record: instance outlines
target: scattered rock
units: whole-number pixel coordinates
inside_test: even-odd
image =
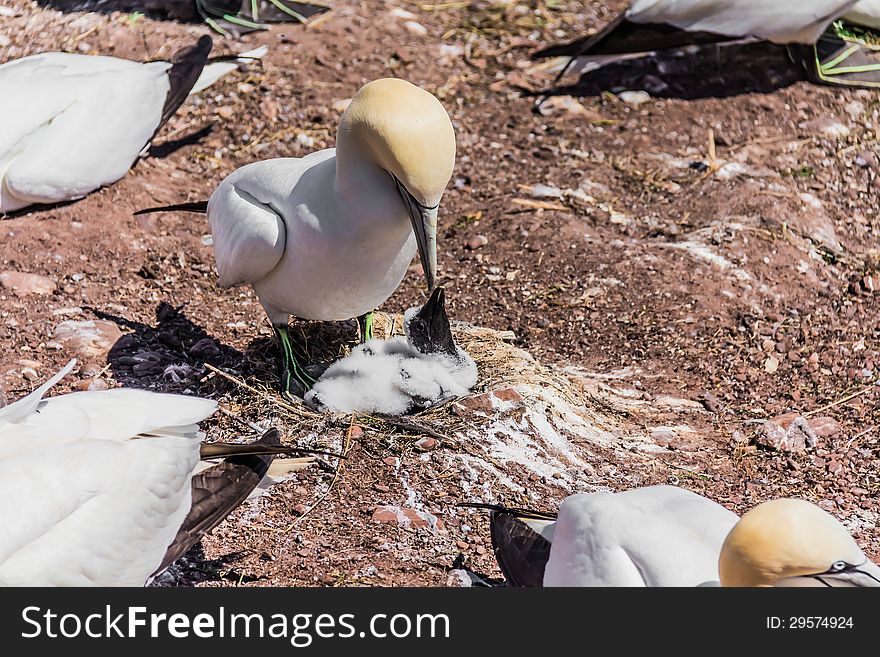
[[[720,407],[718,399],[711,392],[705,391],[699,395],[698,400],[706,410],[712,413],[717,413]]]
[[[846,126],[830,118],[819,118],[813,120],[800,123],[798,127],[802,130],[811,133],[824,135],[830,137],[839,139],[847,137],[850,133],[850,129]]]
[[[837,436],[842,432],[842,428],[838,422],[833,418],[827,416],[823,416],[809,419],[808,423],[814,434],[819,438],[831,438]]]
[[[405,21],[403,24],[404,28],[410,33],[417,36],[425,36],[429,33],[426,27],[420,23],[415,21]]]
[[[523,398],[515,389],[511,388],[492,391],[473,396],[461,398],[455,405],[462,410],[485,413],[509,411],[523,403]]]
[[[468,240],[467,244],[467,248],[474,250],[479,248],[488,244],[489,242],[488,238],[484,235],[480,234],[473,237]]]
[[[764,367],[765,371],[769,374],[775,373],[778,369],[780,362],[777,358],[773,356],[769,356],[764,363]]]
[[[221,352],[217,343],[213,338],[203,338],[194,344],[188,351],[191,356],[203,361],[209,361],[220,356]]]
[[[393,506],[379,506],[374,511],[372,517],[372,521],[386,524],[392,524],[400,526],[427,527],[434,525],[438,529],[443,529],[443,525],[442,521],[425,512],[421,512],[415,509]]]
[[[794,452],[802,452],[817,445],[818,437],[804,416],[796,414],[786,414],[765,422],[761,427],[755,437],[756,442],[760,445],[779,451]]]
[[[424,451],[429,451],[434,449],[438,446],[438,441],[432,437],[425,437],[415,442],[415,446],[417,450]]]
[[[446,585],[449,587],[471,587],[473,583],[471,578],[465,570],[461,569],[452,569],[447,575]]]
[[[0,284],[3,288],[11,290],[16,296],[21,297],[32,295],[47,295],[51,294],[56,290],[56,286],[53,280],[48,277],[36,274],[12,271],[4,271],[0,273]]]
[[[331,106],[333,110],[341,114],[345,111],[350,104],[353,98],[346,98],[344,99],[340,99],[333,101]]]
[[[651,95],[644,91],[624,91],[618,94],[618,98],[625,104],[637,110],[642,105],[651,101]]]
[[[54,330],[53,337],[65,347],[76,355],[86,360],[104,359],[114,344],[124,335],[117,326],[112,322],[101,320],[93,320],[83,321],[67,320],[58,325]]]
[[[77,384],[78,389],[84,391],[97,391],[106,390],[110,387],[107,382],[100,378],[87,378],[79,381]]]
[[[582,105],[578,100],[571,96],[552,96],[541,103],[538,109],[541,114],[545,116],[556,115],[562,115],[571,118],[576,117],[595,118],[595,114]]]

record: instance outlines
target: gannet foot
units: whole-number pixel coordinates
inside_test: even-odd
[[[273,325],[282,358],[282,364],[280,386],[282,396],[289,400],[295,395],[301,399],[316,381],[306,370],[299,366],[293,351],[289,333],[288,325]]]
[[[358,317],[358,321],[360,340],[361,344],[373,338],[373,328],[374,310]]]

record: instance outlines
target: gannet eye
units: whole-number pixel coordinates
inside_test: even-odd
[[[844,571],[849,565],[844,561],[838,561],[833,563],[828,572],[837,573]]]

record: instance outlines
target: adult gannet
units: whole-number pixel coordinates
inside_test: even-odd
[[[617,493],[572,494],[561,503],[558,516],[490,505],[493,547],[503,573],[512,584],[538,586],[739,586],[880,586],[880,569],[867,559],[845,528],[835,518],[812,503],[791,499],[775,500],[758,505],[741,518],[705,497],[672,486],[654,486]]]
[[[37,204],[51,204],[80,198],[100,187],[122,178],[169,118],[174,114],[190,93],[200,91],[237,65],[238,61],[262,57],[264,49],[221,58],[206,66],[212,45],[211,37],[203,36],[194,45],[180,50],[168,61],[142,63],[114,57],[48,52],[9,61],[0,65],[0,123],[0,214],[12,212]]]
[[[433,288],[437,269],[436,238],[439,202],[453,171],[456,144],[453,127],[445,108],[432,94],[408,82],[391,78],[369,82],[358,91],[340,119],[336,147],[315,152],[301,158],[280,158],[253,163],[240,168],[223,180],[207,201],[146,209],[138,213],[166,210],[206,211],[210,222],[220,286],[252,285],[272,324],[282,352],[282,393],[302,395],[314,381],[296,364],[288,332],[288,316],[325,321],[360,318],[363,339],[371,338],[370,319],[372,311],[386,300],[400,284],[417,250],[429,289]]]
[[[259,482],[268,469],[272,454],[289,451],[277,446],[277,432],[252,445],[202,445],[198,423],[215,412],[216,403],[206,399],[128,389],[72,393],[44,399],[45,393],[73,368],[73,360],[63,370],[26,397],[0,409],[0,493],[5,501],[0,510],[0,585],[55,586],[141,586],[228,515]],[[228,457],[215,466],[200,462],[200,458]]]
[[[559,77],[575,62],[582,68],[627,56],[697,44],[729,42],[747,38],[769,41],[780,44],[814,44],[833,20],[845,14],[855,6],[858,0],[802,0],[798,2],[777,2],[766,0],[634,0],[629,8],[597,34],[583,37],[569,43],[549,47],[534,53],[535,58],[566,56],[571,58]]]
[[[304,397],[306,404],[318,409],[344,413],[362,412],[401,415],[424,409],[451,398],[466,395],[477,382],[477,367],[471,356],[455,344],[445,308],[445,295],[443,287],[437,287],[425,305],[408,309],[404,316],[405,337],[396,337],[386,340],[372,339],[358,346],[347,356],[331,365]]]

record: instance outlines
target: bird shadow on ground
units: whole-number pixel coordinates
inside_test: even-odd
[[[35,0],[39,6],[67,13],[74,12],[93,12],[109,14],[119,12],[139,12],[152,18],[178,20],[186,22],[201,22],[194,0]]]
[[[44,204],[32,205],[6,213],[0,213],[0,221],[14,219],[31,214],[61,208],[75,203],[82,199],[72,199],[50,204]]]
[[[37,5],[66,13],[73,12],[95,12],[109,14],[120,12],[132,13],[138,12],[154,19],[166,19],[184,22],[202,22],[195,0],[36,0]],[[281,12],[265,0],[261,0],[258,5],[258,15],[263,20],[274,22],[295,22],[295,18]],[[328,5],[313,4],[306,2],[286,2],[287,6],[306,18],[328,11]],[[249,0],[245,3],[227,0],[213,3],[215,7],[234,15],[241,10],[248,10],[251,4]],[[247,12],[246,16],[253,16]]]
[[[258,581],[266,578],[241,574],[228,565],[241,559],[246,553],[245,551],[234,552],[215,559],[207,559],[200,542],[189,549],[185,554],[156,576],[149,586],[154,587],[190,587],[202,582],[212,582],[231,581],[237,583]]]
[[[184,306],[175,307],[162,301],[156,309],[156,322],[154,326],[131,320],[96,309],[89,309],[97,318],[114,322],[119,327],[130,331],[117,340],[109,352],[107,360],[115,380],[124,386],[178,393],[186,393],[215,398],[231,392],[236,384],[214,374],[206,365],[210,365],[257,387],[277,390],[280,364],[280,356],[274,340],[268,337],[256,337],[243,352],[224,343],[187,317],[183,312]],[[357,321],[345,322],[296,322],[289,327],[292,343],[300,363],[307,363],[310,373],[319,375],[329,364],[343,355],[346,347],[357,341]]]
[[[181,148],[198,143],[204,138],[211,134],[214,128],[214,124],[208,124],[194,131],[173,140],[165,141],[159,144],[151,143],[148,153],[150,157],[163,158],[172,154]]]
[[[752,42],[721,45],[694,46],[607,64],[595,70],[583,73],[577,83],[540,92],[531,91],[530,95],[552,96],[557,95],[596,96],[606,92],[618,93],[625,90],[643,90],[655,97],[691,100],[707,98],[723,98],[751,93],[768,93],[808,79],[807,73],[801,64],[793,60],[787,47],[765,42]]]

